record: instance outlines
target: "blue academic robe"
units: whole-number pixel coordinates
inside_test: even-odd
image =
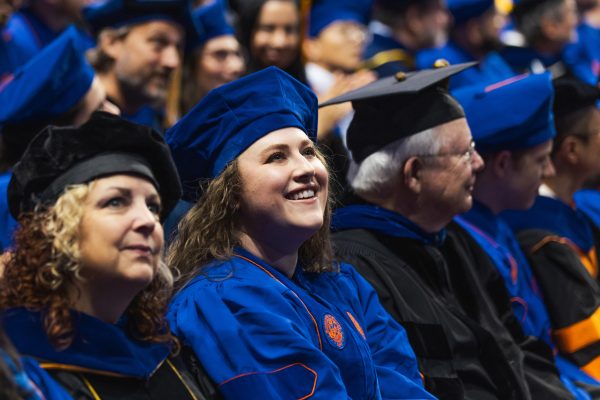
[[[471,210],[454,220],[468,231],[490,258],[502,277],[506,287],[511,297],[511,302],[515,315],[520,322],[525,333],[539,338],[553,346],[550,336],[550,322],[539,287],[526,258],[521,249],[513,232],[506,222],[493,213],[484,205],[475,201]]]
[[[348,264],[341,264],[340,273],[307,274],[298,266],[292,279],[240,247],[228,261],[216,261],[204,267],[201,273],[176,295],[170,307],[168,316],[173,331],[183,343],[191,347],[226,399],[266,399],[295,398],[336,399],[346,398],[361,399],[433,399],[423,388],[416,361],[404,330],[382,308],[374,291]]]
[[[383,35],[378,33],[374,33],[371,40],[366,47],[364,52],[365,66],[369,69],[373,70],[381,77],[391,76],[400,71],[406,72],[415,70],[416,65],[414,54],[403,45],[391,37]]]
[[[577,29],[578,35],[578,40],[574,43],[569,44],[565,49],[563,53],[563,58],[565,62],[570,68],[575,75],[584,81],[592,85],[597,85],[600,77],[600,29],[582,22]]]
[[[545,69],[550,67],[553,65],[562,61],[562,54],[542,54],[529,47],[506,46],[501,50],[498,53],[511,68],[514,72],[515,75],[525,73],[538,72],[534,70],[536,64],[538,64]]]
[[[588,190],[582,190],[575,193],[574,198],[575,203],[578,209],[591,219],[596,226],[600,229],[600,190],[586,189]]]
[[[3,312],[1,319],[4,329],[17,350],[23,355],[33,357],[41,361],[43,368],[45,362],[50,362],[54,365],[52,369],[78,370],[82,372],[101,373],[110,373],[117,376],[130,377],[147,380],[152,374],[166,359],[170,352],[169,346],[165,345],[139,341],[131,338],[126,332],[124,326],[109,324],[85,314],[73,312],[73,316],[76,334],[72,344],[66,350],[58,351],[49,343],[48,338],[43,328],[43,321],[40,313],[27,310],[23,308],[13,308]]]
[[[13,234],[17,226],[17,223],[10,213],[8,208],[7,189],[12,174],[10,172],[0,173],[0,253],[8,249],[12,245],[12,241]]]
[[[8,368],[12,374],[11,380],[25,393],[24,400],[68,400],[72,397],[63,389],[42,369],[41,369],[36,361],[28,357],[21,358],[20,362],[21,366],[19,368],[10,356],[0,347],[0,359]]]
[[[494,214],[482,203],[474,201],[472,209],[454,220],[468,232],[488,255],[504,280],[507,289],[510,295],[514,313],[520,322],[525,334],[534,336],[546,342],[550,347],[555,348],[551,338],[551,328],[550,319],[534,274],[510,226],[501,218]],[[590,398],[588,394],[578,388],[573,382],[578,381],[597,384],[577,367],[565,359],[561,359],[557,366],[561,374],[561,379],[565,385],[577,398],[582,400]]]
[[[557,199],[539,195],[531,209],[524,211],[505,211],[500,215],[516,233],[539,283],[552,324],[554,341],[562,354],[566,356],[584,371],[596,379],[600,379],[600,353],[597,348],[600,341],[600,332],[595,321],[600,310],[600,287],[597,280],[598,272],[598,261],[595,244],[594,227],[584,213]]]
[[[417,69],[425,69],[432,68],[437,59],[446,59],[451,65],[462,63],[477,61],[474,57],[452,40],[449,40],[446,45],[440,48],[428,49],[418,52],[416,57]],[[451,90],[467,86],[476,85],[480,85],[488,83],[493,83],[499,80],[498,74],[491,68],[483,68],[483,64],[469,68],[450,78],[450,83],[449,87]]]
[[[161,133],[163,132],[163,114],[159,111],[149,106],[144,106],[135,113],[133,114],[128,114],[122,112],[121,117],[129,121],[152,128],[156,130]]]

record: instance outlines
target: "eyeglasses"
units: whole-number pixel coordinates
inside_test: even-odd
[[[445,153],[426,155],[420,155],[417,157],[449,157],[458,156],[465,159],[470,163],[471,163],[476,152],[476,146],[474,140],[470,140],[469,148],[465,151]]]

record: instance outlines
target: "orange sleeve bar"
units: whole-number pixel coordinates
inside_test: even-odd
[[[600,380],[600,356],[599,356],[587,364],[582,367],[581,369],[589,375],[597,380]]]
[[[600,308],[598,308],[590,317],[564,328],[553,331],[554,340],[560,350],[565,353],[573,353],[599,340],[600,340]]]

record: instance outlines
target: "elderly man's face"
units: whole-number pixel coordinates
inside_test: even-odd
[[[441,125],[437,129],[441,129],[441,136],[447,139],[441,147],[438,155],[425,158],[424,168],[422,175],[422,188],[421,195],[423,206],[435,213],[439,214],[440,222],[448,221],[454,216],[469,210],[472,205],[472,193],[475,181],[475,173],[483,168],[483,161],[478,153],[474,149],[470,130],[465,119],[463,118]]]
[[[172,72],[179,66],[181,59],[181,49],[183,44],[184,36],[182,28],[174,22],[158,20],[139,24],[132,27],[129,33],[117,43],[113,53],[115,61],[113,71],[117,80],[129,97],[134,97],[147,102],[162,103],[166,97]]]

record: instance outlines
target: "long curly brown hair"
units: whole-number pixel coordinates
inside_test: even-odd
[[[167,252],[167,264],[180,274],[175,283],[175,289],[179,291],[183,287],[200,272],[202,266],[213,260],[226,260],[232,257],[234,247],[240,245],[238,222],[241,202],[242,182],[239,172],[237,161],[233,160],[217,178],[205,183],[202,197],[185,216],[178,225],[178,233]],[[331,216],[332,202],[330,197],[325,208],[323,226],[299,248],[299,261],[304,271],[317,273],[337,270],[337,265],[332,262],[333,258],[329,229]],[[317,157],[327,166],[325,158],[318,152]]]
[[[75,185],[67,190],[51,207],[39,207],[33,212],[23,214],[19,219],[20,226],[15,233],[15,249],[9,256],[0,285],[0,309],[22,307],[42,313],[44,328],[50,342],[58,351],[68,348],[72,342],[74,334],[74,325],[70,314],[74,306],[71,294],[76,283],[83,279],[80,275],[82,266],[79,260],[79,227],[84,211],[82,206],[93,182],[89,184]],[[173,276],[163,261],[150,285],[137,294],[126,310],[129,332],[135,339],[160,343],[171,343],[177,350],[177,344],[170,332],[164,315],[172,292]]]

